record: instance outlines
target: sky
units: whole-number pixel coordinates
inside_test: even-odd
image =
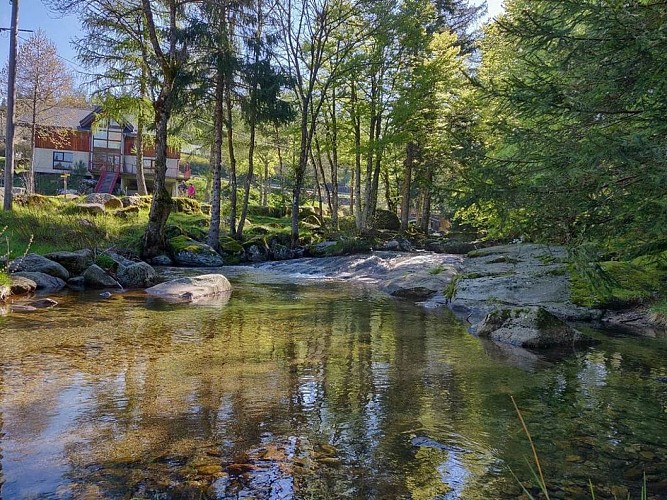
[[[81,69],[76,62],[76,53],[71,46],[70,41],[80,35],[80,25],[76,16],[64,16],[52,12],[39,0],[19,0],[19,28],[33,30],[42,29],[46,34],[57,46],[58,52],[64,63],[70,64],[75,69]],[[11,23],[11,5],[9,0],[0,0],[0,28],[9,28]],[[7,62],[9,49],[9,31],[1,31],[0,36],[0,66],[4,67]],[[487,0],[489,17],[493,17],[502,11],[502,0]],[[19,43],[29,37],[30,33],[19,33]],[[485,0],[473,0],[473,3],[481,3]]]

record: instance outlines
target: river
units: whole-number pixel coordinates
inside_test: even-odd
[[[373,287],[321,279],[291,279],[237,269],[229,273],[234,289],[231,299],[199,305],[168,304],[146,298],[144,292],[117,293],[105,299],[96,292],[65,292],[51,296],[60,302],[54,309],[0,317],[0,439],[2,498],[365,498],[464,499],[515,498],[521,494],[520,481],[537,493],[530,469],[532,451],[510,397],[515,397],[535,444],[553,498],[589,497],[589,480],[597,498],[639,498],[645,474],[650,499],[667,495],[667,338],[589,331],[601,343],[577,351],[540,355],[484,342],[468,333],[465,326],[443,309],[431,310],[382,294]]]

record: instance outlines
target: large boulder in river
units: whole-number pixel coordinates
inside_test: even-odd
[[[19,277],[27,278],[36,284],[36,290],[43,291],[53,292],[58,291],[65,287],[65,282],[63,279],[41,272],[36,272],[20,271],[12,274],[12,278]]]
[[[53,261],[58,263],[67,269],[71,276],[81,275],[94,261],[93,251],[88,248],[73,252],[63,251],[46,254],[45,257]]]
[[[231,293],[232,287],[226,277],[220,274],[210,274],[191,277],[186,277],[168,281],[146,289],[146,293],[152,296],[171,301],[182,302],[195,302],[213,297]]]
[[[186,236],[182,235],[170,239],[168,243],[176,265],[195,267],[218,267],[224,265],[223,257],[216,252],[213,248],[204,243],[198,242]]]
[[[123,265],[119,266],[116,276],[119,283],[125,288],[144,288],[149,287],[155,284],[157,279],[157,274],[153,267],[144,262],[134,262],[129,265]]]
[[[22,257],[18,258],[9,264],[8,269],[11,272],[15,272],[19,271],[26,272],[38,272],[59,278],[64,281],[68,279],[70,275],[66,268],[56,262],[42,256],[32,253]]]
[[[487,315],[485,319],[475,328],[477,334],[481,337],[488,337],[495,341],[510,344],[515,346],[531,348],[544,348],[579,345],[585,345],[593,343],[593,339],[582,334],[543,308],[534,306],[528,307],[499,309]]]
[[[121,284],[100,267],[94,264],[89,266],[83,274],[84,282],[87,287],[100,289],[107,288],[122,288]]]

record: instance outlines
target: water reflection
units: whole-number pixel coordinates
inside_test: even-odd
[[[528,352],[519,354],[479,341],[445,313],[429,311],[361,289],[329,283],[304,287],[284,284],[260,285],[237,283],[230,301],[206,308],[148,300],[140,293],[119,294],[106,301],[91,293],[60,296],[60,307],[33,315],[11,315],[3,320],[0,338],[0,409],[3,497],[139,497],[234,498],[253,495],[258,498],[512,498],[521,492],[507,466],[529,481],[524,459],[530,453],[508,396],[514,394],[534,435],[550,483],[570,497],[591,478],[601,499],[621,491],[637,492],[644,471],[653,490],[659,493],[667,454],[665,406],[667,387],[655,378],[665,374],[665,343],[660,340],[614,338],[564,361],[552,362]]]

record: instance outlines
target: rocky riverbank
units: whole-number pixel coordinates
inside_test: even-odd
[[[472,332],[484,334],[502,341],[526,346],[551,345],[559,338],[566,343],[586,342],[564,322],[592,322],[597,325],[606,323],[627,325],[628,312],[610,312],[577,306],[572,302],[566,250],[560,247],[531,244],[512,244],[471,251],[466,256],[428,252],[400,252],[382,251],[348,256],[308,258],[263,262],[245,266],[207,268],[229,275],[244,270],[253,274],[252,280],[261,281],[277,275],[290,282],[326,279],[366,284],[396,297],[412,300],[427,308],[448,307],[462,320],[470,323]],[[132,261],[110,251],[95,256],[89,249],[78,252],[59,252],[42,257],[32,254],[16,260],[9,265],[12,281],[11,292],[28,298],[34,292],[52,293],[64,287],[110,289],[147,288],[167,279],[147,263]],[[550,337],[537,339],[530,331],[539,330],[540,324],[548,324]],[[632,316],[639,327],[650,327],[645,315],[635,311]],[[35,308],[29,301],[13,301],[13,308]],[[496,331],[529,332],[526,338],[492,332]],[[189,294],[186,286],[178,291],[180,298]],[[40,307],[53,307],[53,303],[40,303]]]

